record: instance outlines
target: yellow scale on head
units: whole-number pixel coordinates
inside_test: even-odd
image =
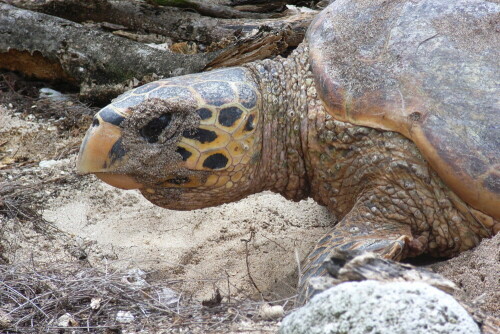
[[[208,104],[193,86],[188,88],[199,101],[198,112],[201,118],[199,128],[214,136],[211,140],[201,141],[196,138],[183,137],[177,145],[192,153],[185,162],[187,168],[193,170],[213,171],[215,173],[208,176],[203,187],[231,187],[236,183],[244,180],[244,165],[250,161],[254,154],[253,148],[257,141],[253,134],[259,120],[258,102],[247,108],[237,99],[220,105]],[[257,91],[247,85],[230,83],[232,90],[238,94],[240,89],[250,89],[257,94],[257,101],[261,100]],[[226,161],[224,165],[210,165],[210,159],[221,161]],[[190,184],[182,184],[184,188]],[[201,186],[197,184],[192,186]]]

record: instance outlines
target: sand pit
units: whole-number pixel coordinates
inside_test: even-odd
[[[154,206],[135,191],[125,191],[113,188],[99,181],[93,176],[80,176],[75,173],[76,152],[89,120],[82,120],[79,126],[62,130],[58,120],[17,113],[15,107],[0,107],[0,174],[4,187],[9,184],[24,190],[22,197],[54,228],[49,232],[35,227],[48,225],[27,224],[21,225],[7,215],[1,216],[2,222],[0,250],[4,262],[13,265],[29,263],[48,268],[59,263],[71,262],[82,266],[110,270],[140,269],[146,273],[149,282],[177,281],[175,288],[185,299],[195,303],[210,299],[218,288],[225,302],[233,300],[273,301],[282,300],[282,304],[293,305],[293,297],[296,293],[298,262],[303,259],[322,235],[328,231],[336,219],[324,208],[309,200],[293,203],[278,195],[266,192],[251,196],[238,202],[194,211],[171,211]],[[457,295],[493,317],[500,317],[498,286],[500,277],[500,236],[484,241],[479,247],[456,258],[433,265],[435,269],[458,284],[462,289]],[[261,324],[253,323],[250,330],[269,329],[269,323]],[[273,331],[278,324],[275,320],[270,327]]]
[[[216,285],[224,296],[229,293],[227,286],[229,282],[238,297],[249,296],[258,297],[258,292],[251,282],[250,275],[260,291],[270,298],[286,298],[295,294],[297,265],[295,259],[295,253],[302,259],[321,235],[326,232],[328,224],[332,219],[326,211],[311,201],[296,203],[289,202],[277,195],[269,193],[258,194],[235,203],[226,204],[218,207],[191,211],[171,211],[154,206],[135,191],[124,191],[113,188],[97,180],[92,176],[82,177],[82,185],[76,189],[66,189],[48,201],[43,216],[62,230],[92,243],[88,253],[94,261],[113,260],[113,264],[129,268],[135,268],[154,273],[155,278],[177,278],[186,280],[185,290],[193,293],[195,298],[201,300],[210,297]],[[71,158],[68,165],[75,161]]]

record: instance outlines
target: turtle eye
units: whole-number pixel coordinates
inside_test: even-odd
[[[166,127],[170,124],[172,117],[171,113],[167,113],[160,116],[149,121],[145,126],[140,129],[140,133],[143,138],[149,143],[154,143],[158,141],[159,136]]]

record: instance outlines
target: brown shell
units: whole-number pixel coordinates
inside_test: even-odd
[[[500,7],[498,3],[481,0],[397,0],[393,1],[371,0],[337,0],[317,16],[308,32],[311,63],[319,94],[329,112],[337,119],[355,124],[399,132],[414,141],[425,157],[449,187],[473,207],[500,220],[500,35],[498,31]]]

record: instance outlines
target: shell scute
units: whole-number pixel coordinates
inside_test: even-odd
[[[203,78],[205,80],[223,81],[230,82],[243,82],[247,81],[247,72],[244,68],[238,67],[234,67],[232,68],[226,68],[218,70],[214,70],[209,72],[205,72]]]
[[[218,120],[219,124],[220,124],[225,127],[233,127],[241,117],[244,113],[244,111],[238,107],[236,106],[232,106],[223,108],[219,111]]]
[[[310,27],[307,36],[310,52],[310,61],[318,93],[329,113],[336,119],[350,123],[398,132],[415,142],[424,156],[449,187],[473,207],[495,217],[500,218],[500,192],[498,171],[500,166],[500,102],[498,60],[500,56],[500,39],[495,31],[494,23],[500,12],[500,4],[481,0],[459,0],[455,1],[433,0],[412,1],[406,0],[387,2],[337,0],[318,15]]]
[[[141,95],[132,95],[128,97],[117,102],[113,102],[113,106],[117,108],[127,108],[135,106],[139,104],[144,101],[145,96]]]
[[[254,108],[255,107],[257,103],[258,97],[256,93],[255,88],[249,86],[245,84],[237,84],[238,91],[239,95],[239,103],[241,103],[245,108],[250,109]]]
[[[186,99],[192,99],[192,93],[188,88],[180,86],[173,86],[167,85],[165,86],[161,86],[151,91],[147,94],[148,98],[171,99],[185,100]]]
[[[134,93],[137,94],[143,94],[147,93],[160,86],[161,85],[157,82],[152,82],[139,87],[134,90]]]
[[[200,108],[196,110],[196,111],[200,117],[201,120],[206,120],[212,118],[213,113],[210,109],[201,107],[203,108]]]
[[[199,83],[193,85],[193,87],[201,96],[206,103],[211,105],[218,106],[232,102],[236,99],[236,95],[231,86],[227,82],[221,81],[207,81]]]

